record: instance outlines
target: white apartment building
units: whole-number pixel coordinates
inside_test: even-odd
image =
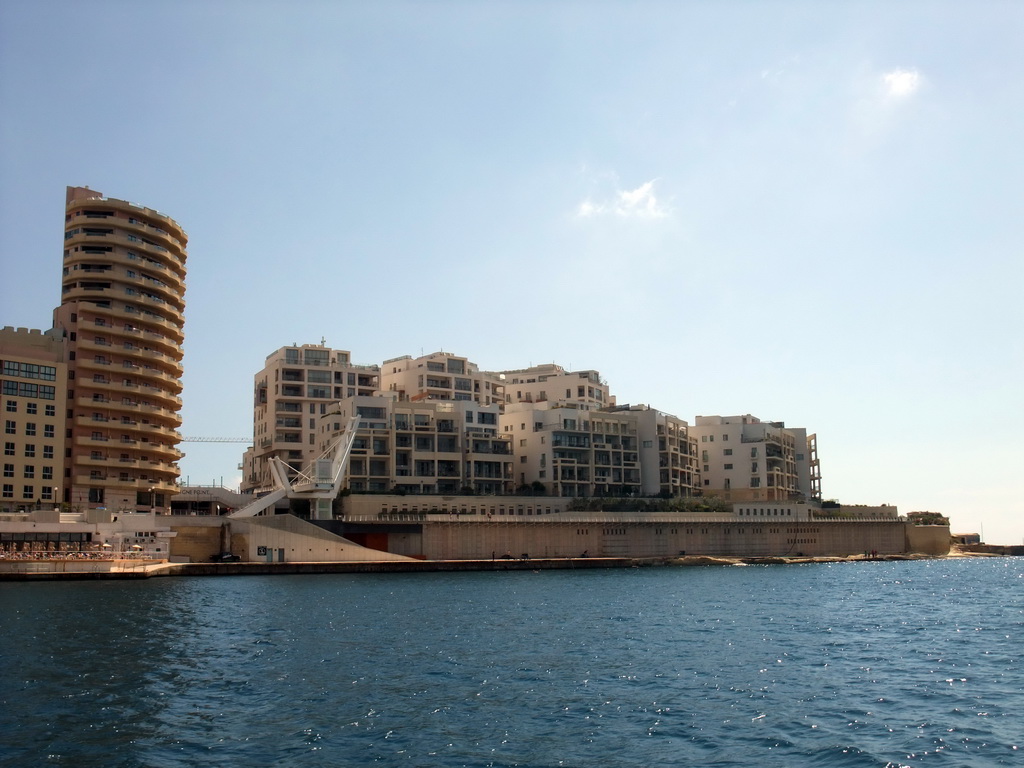
[[[697,442],[703,490],[735,501],[786,501],[792,499],[817,499],[821,496],[820,477],[815,436],[803,428],[787,428],[783,422],[766,422],[747,414],[738,416],[698,416],[689,433]]]
[[[386,392],[376,396],[358,396],[342,400],[320,419],[319,450],[323,454],[346,428],[353,417],[359,416],[358,431],[351,452],[343,485],[354,492],[389,492],[450,495],[465,493],[502,495],[513,493],[511,438],[498,432],[499,404],[482,405],[471,400],[399,400],[397,392]]]
[[[688,435],[686,421],[644,406],[624,406],[590,411],[585,403],[509,403],[500,419],[502,432],[512,438],[514,482],[518,488],[543,489],[548,495],[570,497],[636,496],[646,494],[692,495],[699,488],[699,474],[696,469],[696,444]]]
[[[416,358],[406,355],[384,361],[380,369],[380,391],[396,393],[399,400],[410,400],[473,401],[482,405],[501,404],[505,402],[504,384],[496,375],[481,371],[466,358],[443,352],[436,352]]]
[[[596,370],[568,371],[554,362],[523,369],[506,370],[490,374],[505,382],[505,403],[514,403],[571,402],[583,405],[587,409],[603,408],[615,405],[615,398],[610,394],[608,385]]]
[[[254,378],[254,442],[243,458],[242,492],[261,492],[274,489],[268,461],[274,456],[290,466],[289,476],[293,477],[319,455],[317,443],[320,420],[342,398],[374,395],[379,388],[379,366],[353,365],[349,351],[326,348],[323,344],[285,346],[268,355],[265,366]]]

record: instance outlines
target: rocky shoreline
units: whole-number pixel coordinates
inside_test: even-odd
[[[704,555],[684,556],[668,560],[665,564],[681,566],[742,565],[776,565],[861,562],[870,561],[895,561],[998,557],[1007,556],[1003,553],[989,552],[976,552],[953,548],[946,554],[940,555],[913,553],[839,556],[749,556],[737,557]]]

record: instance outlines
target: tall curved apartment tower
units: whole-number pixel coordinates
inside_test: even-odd
[[[168,511],[178,475],[180,410],[187,235],[178,223],[162,213],[85,188],[67,188],[61,305],[54,311],[54,327],[64,331],[68,350],[67,451],[63,497],[74,509],[104,508],[112,512]]]

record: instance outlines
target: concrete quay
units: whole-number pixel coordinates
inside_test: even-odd
[[[947,555],[905,554],[834,556],[797,556],[791,557],[769,556],[731,557],[704,555],[650,558],[616,558],[612,557],[451,560],[360,561],[310,562],[157,563],[148,565],[137,563],[126,567],[106,570],[67,570],[70,561],[52,569],[0,570],[0,581],[147,579],[157,577],[194,576],[300,575],[343,573],[404,573],[561,570],[607,568],[783,565],[917,560],[956,557],[999,556],[990,554],[954,551]]]

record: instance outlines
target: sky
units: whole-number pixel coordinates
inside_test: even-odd
[[[0,0],[0,324],[48,329],[59,297],[65,186],[85,186],[168,213],[189,232],[183,424],[185,436],[251,437],[253,376],[279,346],[325,341],[365,365],[444,349],[494,371],[549,362],[602,372],[620,403],[643,403],[678,416],[750,414],[817,433],[824,498],[947,513],[955,531],[979,531],[994,544],[1024,542],[1024,406],[1022,213],[1024,168],[1024,6],[1018,2],[311,2]],[[235,486],[244,444],[185,443],[182,480]]]

